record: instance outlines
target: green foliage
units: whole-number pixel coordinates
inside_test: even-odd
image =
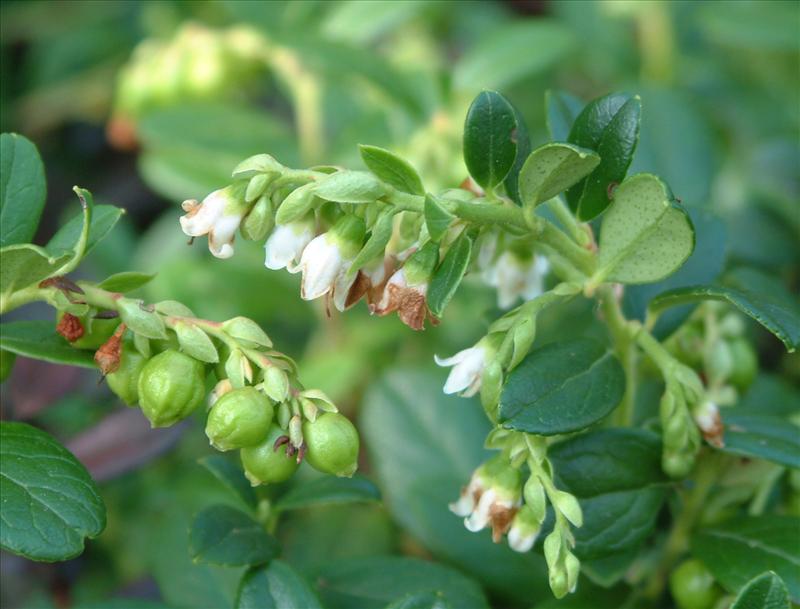
[[[0,247],[29,242],[35,234],[45,202],[46,194],[46,185],[43,165],[36,148],[29,140],[18,134],[3,133],[0,137],[0,157],[2,158],[0,174]]]
[[[259,523],[245,513],[228,506],[221,505],[210,507],[197,514],[192,523],[190,533],[190,555],[195,562],[207,563],[225,566],[239,566],[256,565],[269,562],[278,555],[279,549],[277,541],[265,531]]]
[[[733,604],[731,609],[787,609],[791,604],[786,586],[780,578],[774,573],[768,572],[754,578],[742,588]]]

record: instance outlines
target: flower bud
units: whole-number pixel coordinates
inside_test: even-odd
[[[316,204],[320,204],[324,202],[314,195],[314,190],[316,186],[316,182],[310,182],[292,191],[281,203],[275,215],[275,222],[279,225],[286,225],[301,219],[313,209]]]
[[[546,497],[544,487],[538,477],[531,475],[526,482],[523,489],[523,495],[525,503],[538,523],[542,523],[546,515]]]
[[[523,553],[529,551],[533,546],[540,530],[541,526],[537,516],[529,506],[523,505],[512,520],[511,527],[508,533],[508,539],[509,545],[514,551]]]
[[[120,354],[120,361],[119,366],[116,371],[111,373],[106,376],[106,380],[110,389],[128,405],[135,405],[139,400],[138,382],[142,370],[148,360],[139,353],[131,342],[124,342]]]
[[[170,349],[155,356],[146,363],[140,374],[138,384],[139,402],[143,412],[153,427],[164,427],[172,425],[190,415],[205,397],[204,367],[202,363],[180,352]]]
[[[561,512],[574,527],[581,527],[583,522],[582,511],[577,499],[569,493],[564,491],[556,491],[551,498],[555,508]]]
[[[303,427],[303,437],[307,448],[306,459],[316,469],[324,473],[329,473],[337,476],[351,477],[356,470],[359,451],[359,437],[356,429],[348,419],[339,413],[330,413],[326,412],[317,417],[314,422],[304,422]]]
[[[256,445],[266,437],[274,413],[272,404],[266,396],[252,387],[247,387],[228,392],[221,396],[214,405],[209,413],[205,431],[211,443],[217,450],[224,451]]]
[[[502,389],[503,379],[503,371],[499,362],[495,358],[484,368],[480,390],[480,395],[481,403],[487,415],[493,423],[497,422],[499,401]]]
[[[268,430],[266,438],[260,443],[254,446],[241,449],[240,453],[245,475],[254,487],[260,484],[277,483],[282,482],[290,478],[298,468],[298,462],[292,457],[287,455],[286,451],[281,447],[276,445],[277,440],[286,433],[276,425],[271,425]]]

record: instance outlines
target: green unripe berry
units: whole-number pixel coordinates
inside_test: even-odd
[[[733,362],[733,367],[728,380],[740,391],[746,391],[755,379],[758,372],[758,359],[755,351],[748,341],[744,338],[739,337],[730,341],[730,346]]]
[[[307,447],[306,458],[310,465],[319,471],[342,477],[351,477],[356,470],[359,448],[359,436],[353,424],[345,417],[338,413],[324,413],[313,422],[307,421],[303,424],[302,430],[304,441]]]
[[[680,609],[710,609],[719,597],[721,592],[715,584],[713,576],[701,562],[695,559],[690,559],[683,562],[670,576],[670,590],[673,597]]]
[[[290,478],[299,467],[296,459],[286,455],[285,447],[279,447],[276,451],[274,447],[276,440],[281,436],[287,434],[278,425],[272,425],[269,429],[266,438],[258,445],[241,449],[240,454],[246,477],[254,487],[260,484],[277,483],[282,482]]]
[[[140,406],[153,427],[164,427],[169,426],[189,416],[205,397],[204,367],[202,363],[182,353],[170,349],[156,355],[145,364],[139,377],[138,388]]]
[[[4,382],[10,375],[16,358],[16,354],[4,350],[0,350],[0,383]]]
[[[139,400],[139,396],[138,383],[141,372],[148,360],[140,354],[130,342],[125,342],[120,353],[120,361],[118,369],[114,372],[107,375],[106,380],[110,389],[128,405],[135,405]]]
[[[206,434],[213,446],[220,451],[224,451],[253,446],[264,440],[269,430],[273,417],[273,405],[264,394],[252,387],[244,387],[224,394],[215,403],[209,413],[206,425]]]

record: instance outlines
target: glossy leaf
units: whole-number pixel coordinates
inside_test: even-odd
[[[515,140],[515,132],[518,126],[514,109],[502,95],[494,91],[483,91],[474,100],[468,111],[464,127],[463,150],[464,160],[470,174],[479,185],[488,190],[498,185],[506,178],[516,159],[517,147]]]
[[[358,171],[349,171],[343,170],[331,175],[319,182],[314,192],[319,197],[325,200],[340,203],[371,203],[388,193],[383,183],[370,173]]]
[[[328,609],[384,609],[386,605],[400,597],[411,594],[437,592],[450,606],[477,609],[488,608],[488,603],[479,585],[454,569],[430,561],[414,558],[387,556],[353,559],[339,562],[323,569],[319,576],[321,595]]]
[[[472,239],[463,231],[451,245],[441,263],[434,273],[429,286],[427,295],[428,299],[428,307],[434,316],[440,316],[460,285],[470,261],[472,248]]]
[[[671,290],[661,294],[651,301],[650,309],[655,312],[674,306],[707,300],[715,300],[727,302],[758,322],[782,341],[789,352],[793,352],[800,344],[800,308],[777,282],[762,279],[751,289],[740,289],[714,285],[700,285]],[[764,288],[770,284],[774,290],[768,292]]]
[[[22,356],[54,363],[89,368],[96,368],[93,351],[77,349],[73,347],[61,336],[55,333],[55,321],[16,321],[0,324],[0,345],[2,349]]]
[[[597,275],[605,280],[623,283],[647,283],[660,280],[676,271],[693,252],[695,243],[693,226],[686,212],[673,201],[665,184],[655,176],[648,174],[640,174],[625,180],[615,191],[613,204],[603,218],[600,237]]]
[[[87,244],[83,254],[84,256],[93,250],[97,244],[108,235],[125,212],[120,208],[109,205],[98,205],[93,207]],[[64,250],[72,251],[79,239],[84,224],[84,214],[75,216],[60,229],[47,244],[46,249],[54,254]]]
[[[473,46],[469,50],[455,67],[453,75],[453,84],[455,88],[464,91],[472,91],[482,88],[504,88],[523,78],[532,76],[548,69],[573,49],[574,39],[571,33],[560,24],[551,20],[537,18],[505,24],[490,31]]]
[[[696,233],[696,246],[691,255],[678,271],[661,281],[650,284],[625,286],[622,304],[626,316],[644,321],[649,302],[660,293],[676,288],[710,283],[718,277],[724,266],[726,249],[726,232],[724,223],[709,211],[696,207],[687,209]],[[660,315],[652,331],[655,336],[662,340],[666,338],[682,325],[697,305],[688,304],[680,307],[673,307]]]
[[[144,273],[132,271],[126,271],[109,276],[98,285],[101,289],[113,292],[124,293],[133,291],[149,283],[155,276],[155,274]]]
[[[789,609],[790,605],[789,593],[785,584],[775,573],[767,572],[754,578],[741,589],[730,609]]]
[[[800,428],[786,418],[757,413],[747,414],[738,412],[739,408],[721,408],[724,429],[723,446],[721,450],[735,454],[764,459],[794,468],[800,468]]]
[[[255,491],[243,474],[242,468],[223,455],[210,455],[199,460],[199,463],[202,465],[227,488],[230,490],[249,507],[255,508],[257,504],[257,499]]]
[[[595,170],[584,180],[569,190],[566,196],[570,206],[582,220],[590,220],[603,212],[611,203],[609,192],[610,188],[624,179],[634,154],[638,140],[641,105],[639,98],[616,93],[595,100],[589,103],[575,120],[569,134],[568,141],[581,147],[597,151],[601,160]]]
[[[439,203],[436,198],[429,194],[427,194],[425,199],[424,210],[425,221],[428,233],[434,242],[439,242],[446,232],[454,218],[455,217]]]
[[[737,592],[753,578],[766,571],[773,571],[784,580],[794,603],[800,601],[800,557],[797,553],[797,539],[800,532],[800,518],[771,514],[762,516],[736,518],[720,525],[699,531],[692,539],[692,553],[703,562],[719,583],[732,593]]]
[[[568,139],[569,133],[575,120],[580,113],[584,103],[578,98],[566,92],[557,90],[547,90],[545,94],[546,116],[546,120],[549,133],[552,140],[562,142]]]
[[[0,265],[0,293],[5,297],[18,290],[33,284],[37,283],[53,274],[69,261],[72,253],[63,251],[54,255],[41,247],[30,244],[16,244],[1,248],[2,265]]]
[[[380,492],[372,482],[362,476],[355,476],[351,478],[340,478],[327,476],[296,485],[280,498],[275,505],[275,510],[288,510],[297,509],[320,505],[340,504],[358,502],[370,502],[380,500]]]
[[[3,421],[0,425],[0,492],[2,496],[3,516],[0,526],[0,543],[4,549],[40,561],[59,561],[78,555],[83,551],[85,538],[94,538],[105,528],[105,509],[97,487],[82,464],[75,457],[48,434],[27,424]]]
[[[494,544],[488,531],[477,534],[467,531],[461,519],[451,513],[446,505],[458,497],[461,487],[467,483],[474,469],[492,454],[482,447],[490,426],[477,400],[470,401],[441,393],[446,372],[435,375],[426,370],[394,370],[373,384],[364,397],[359,428],[368,450],[386,505],[396,522],[433,554],[478,579],[500,598],[513,599],[514,604],[524,605],[532,598],[545,598],[549,593],[544,559],[536,553],[518,554],[504,544]]]
[[[581,430],[599,421],[613,410],[621,400],[625,387],[624,373],[617,359],[600,343],[590,339],[577,339],[547,345],[532,352],[509,374],[500,399],[499,421],[507,428],[543,435],[553,435]]]
[[[362,159],[366,165],[377,177],[400,191],[418,195],[424,195],[425,191],[420,177],[416,170],[404,159],[385,149],[368,145],[360,145],[359,148]]]
[[[567,189],[591,172],[600,161],[600,157],[593,152],[570,144],[558,143],[549,143],[538,148],[529,155],[520,172],[519,189],[523,204],[536,205],[548,200]]]
[[[46,184],[43,164],[35,145],[25,137],[14,133],[3,133],[0,137],[0,247],[32,241],[37,229],[46,198]]]
[[[279,554],[279,543],[265,531],[264,527],[244,512],[225,505],[217,505],[205,509],[195,516],[190,529],[190,554],[195,562],[229,566],[256,565],[269,562]]]
[[[510,169],[503,182],[507,195],[518,204],[522,202],[519,190],[519,175],[526,160],[531,152],[532,148],[529,131],[522,115],[517,108],[512,105],[513,110],[516,123],[516,128],[512,133],[512,140],[516,146],[515,160]]]
[[[244,575],[239,586],[235,605],[236,609],[323,609],[319,599],[308,583],[285,562],[278,560],[274,560],[268,565],[255,567],[247,571]]]
[[[577,497],[582,508],[584,525],[574,531],[576,542],[575,554],[584,561],[620,555],[639,546],[653,531],[658,514],[666,495],[666,479],[661,468],[661,444],[657,435],[643,430],[618,428],[597,430],[568,439],[551,447],[548,452],[555,474],[558,488],[566,490]]]

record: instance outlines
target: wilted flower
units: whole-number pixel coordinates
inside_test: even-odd
[[[426,317],[429,315],[426,296],[429,282],[438,261],[438,245],[433,242],[429,242],[413,254],[407,261],[404,266],[395,272],[385,285],[380,301],[370,308],[371,312],[381,316],[397,311],[402,322],[415,330],[423,330]]]
[[[234,253],[233,242],[241,221],[249,209],[244,200],[244,186],[240,184],[235,184],[213,192],[206,196],[202,203],[195,200],[187,200],[182,203],[182,207],[186,214],[179,219],[183,232],[187,235],[193,237],[208,235],[208,243],[209,249],[214,256],[223,259],[231,257]]]
[[[508,530],[521,504],[521,479],[520,472],[511,466],[504,455],[498,455],[480,466],[474,473],[468,486],[462,489],[462,493],[457,501],[448,506],[454,514],[464,517],[465,527],[473,533],[491,526],[493,540],[497,543]]]
[[[723,440],[724,428],[717,404],[707,399],[694,409],[693,415],[696,423],[700,429],[705,440],[716,447],[721,447],[724,445]]]
[[[362,245],[365,232],[364,220],[352,215],[348,215],[341,218],[331,230],[313,239],[304,249],[300,261],[299,267],[303,274],[301,289],[301,297],[306,300],[312,300],[331,292],[336,308],[340,311],[344,310],[349,290],[356,277],[347,277],[347,271]]]
[[[549,262],[542,256],[534,256],[524,260],[512,251],[506,251],[498,259],[494,265],[485,272],[484,277],[488,284],[497,288],[498,292],[498,306],[502,309],[511,308],[519,299],[530,300],[542,294],[544,290],[544,277],[549,271]]]
[[[539,533],[541,526],[536,517],[532,509],[526,505],[523,505],[513,518],[508,534],[508,542],[510,547],[515,551],[523,553],[529,551],[533,546]]]
[[[444,393],[448,394],[459,393],[464,397],[470,397],[476,394],[480,389],[484,370],[486,365],[494,354],[497,347],[493,338],[489,335],[480,341],[474,346],[459,352],[449,358],[441,358],[434,356],[436,363],[440,366],[453,366],[444,386]]]
[[[297,272],[300,259],[304,250],[314,237],[314,226],[313,217],[308,219],[277,226],[265,243],[265,266],[270,269],[275,270],[286,268],[291,272]]]

